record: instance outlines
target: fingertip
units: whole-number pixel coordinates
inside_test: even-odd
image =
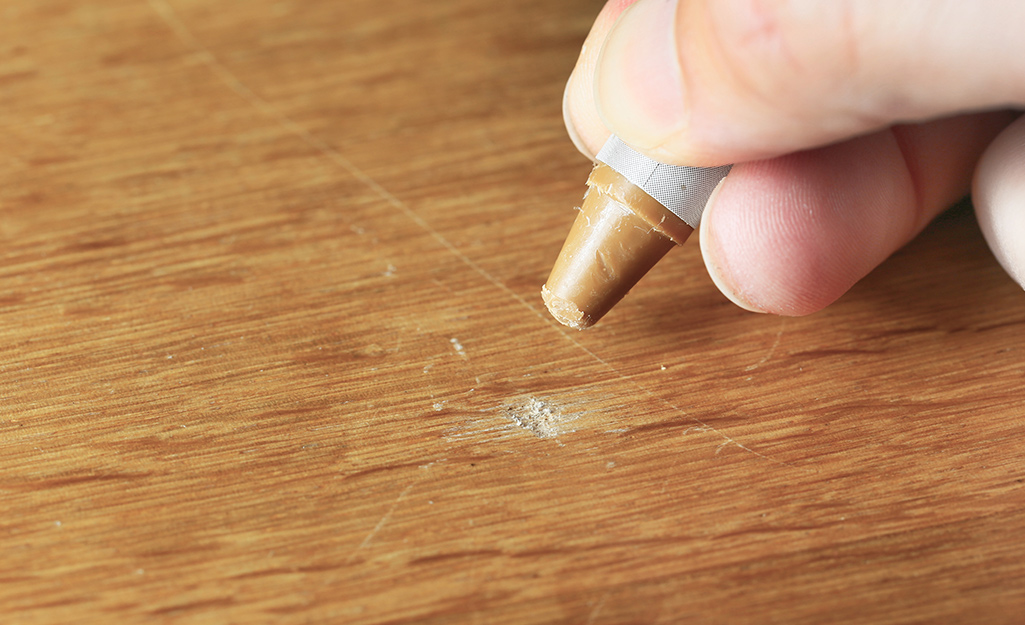
[[[631,146],[659,161],[683,165],[711,165],[761,159],[834,143],[909,121],[936,119],[974,110],[987,110],[1022,102],[1025,67],[1013,18],[1025,14],[1025,8],[1005,6],[999,11],[980,11],[975,3],[953,3],[938,12],[925,3],[787,2],[640,0],[633,4],[619,0],[620,19],[589,41],[597,68],[589,78],[594,87],[590,105],[600,112],[600,121]],[[909,28],[926,18],[929,28]]]
[[[661,0],[639,0],[622,13],[606,37],[596,63],[594,91],[597,109],[602,119],[612,132],[636,148],[649,151],[663,144],[668,137],[680,130],[685,114],[683,84],[675,33],[676,27],[677,2]]]
[[[596,154],[584,143],[576,124],[576,118],[572,111],[571,94],[573,75],[568,82],[564,92],[562,109],[564,122],[568,135],[577,150],[593,161]]]
[[[841,268],[825,261],[822,241],[816,239],[814,219],[799,213],[802,201],[780,185],[792,175],[773,161],[736,165],[731,173],[733,184],[726,181],[712,198],[702,217],[700,236],[700,245],[706,268],[714,284],[732,302],[747,311],[785,316],[802,316],[814,313],[831,303],[850,285],[836,284]]]
[[[1000,134],[990,145],[980,160],[973,182],[973,198],[980,227],[995,257],[1011,277],[1025,289],[1025,117],[1020,117]]]
[[[890,136],[877,135],[818,150],[767,160],[736,165],[712,198],[702,218],[700,240],[703,257],[713,281],[730,300],[747,310],[787,316],[803,316],[819,311],[835,301],[913,234],[913,196],[909,179],[900,165],[900,153]]]
[[[716,208],[717,200],[721,190],[730,177],[726,176],[714,189],[706,205],[699,227],[699,244],[706,270],[715,285],[724,296],[740,308],[757,313],[765,313],[766,311],[751,301],[751,296],[738,284],[733,266],[729,264],[729,254],[724,254],[715,224],[718,216]]]
[[[592,161],[610,134],[601,122],[593,103],[593,99],[590,95],[592,82],[583,78],[579,66],[572,73],[564,91],[563,104],[563,117],[568,134],[575,147]]]
[[[563,115],[568,134],[579,151],[592,160],[611,133],[599,115],[595,99],[595,73],[599,55],[606,38],[619,16],[637,0],[611,0],[604,7],[596,19],[583,45],[575,67],[568,80],[564,91],[563,102]]]

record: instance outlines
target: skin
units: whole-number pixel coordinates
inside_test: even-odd
[[[1017,25],[1025,23],[1025,4],[1017,0],[668,0],[612,0],[599,14],[567,85],[564,106],[567,128],[580,151],[592,158],[611,132],[657,160],[684,165],[736,164],[710,200],[701,224],[701,249],[711,277],[727,297],[746,309],[785,315],[807,315],[830,304],[972,188],[980,224],[998,260],[1021,285],[1025,276],[1025,121],[1015,107],[1025,108],[1025,42]]]

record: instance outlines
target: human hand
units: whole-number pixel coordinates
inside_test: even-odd
[[[578,148],[592,158],[611,132],[652,157],[667,163],[706,166],[736,163],[708,203],[700,227],[701,247],[708,271],[724,294],[743,308],[785,315],[809,314],[834,301],[969,190],[974,175],[974,202],[981,227],[998,260],[1019,284],[1025,285],[1025,120],[1008,107],[1025,107],[1025,42],[1019,29],[1025,22],[1025,4],[1017,0],[794,0],[610,0],[596,21],[565,91],[564,109],[567,126]]]

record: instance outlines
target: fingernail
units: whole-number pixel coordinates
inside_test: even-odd
[[[676,24],[677,0],[639,0],[622,14],[606,39],[597,64],[595,94],[600,114],[610,130],[626,142],[642,150],[655,148],[665,142],[667,137],[683,126],[685,113],[683,80],[676,42]]]
[[[718,237],[714,227],[715,217],[715,204],[728,177],[720,181],[711,194],[704,210],[700,224],[699,241],[702,254],[708,273],[716,287],[731,301],[738,306],[749,311],[759,313],[768,312],[752,302],[734,280],[734,274],[724,256],[718,242]]]

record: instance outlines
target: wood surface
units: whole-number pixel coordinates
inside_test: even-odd
[[[234,0],[5,0],[0,6],[0,490],[0,612],[3,623],[1020,623],[1025,613],[1025,297],[992,259],[966,206],[951,211],[828,310],[804,319],[747,314],[726,302],[703,272],[696,244],[675,250],[597,327],[582,334],[561,328],[545,312],[538,295],[579,203],[589,166],[564,135],[561,90],[600,2],[596,0]]]

